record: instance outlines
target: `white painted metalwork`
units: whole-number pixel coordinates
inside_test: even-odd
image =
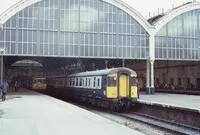
[[[3,48],[0,49],[1,59],[1,83],[3,83],[3,66],[4,68],[3,61],[3,56],[5,52],[5,49]]]
[[[196,9],[200,9],[200,2],[192,2],[192,3],[184,5],[178,8],[174,9],[170,11],[164,16],[154,24],[155,30],[153,33],[153,36],[156,35],[157,32],[163,27],[171,20],[176,17],[182,14]]]
[[[153,28],[144,17],[133,8],[133,3],[129,1],[132,1],[130,0],[101,0],[103,1],[113,5],[119,8],[124,11],[131,16],[136,20],[138,21],[138,22],[147,32],[148,33],[150,34],[151,33],[151,29]]]
[[[6,0],[5,4],[3,1],[2,5],[3,4],[5,5],[1,6],[0,13],[0,26],[1,26],[9,19],[14,15],[25,8],[38,2],[42,0]]]

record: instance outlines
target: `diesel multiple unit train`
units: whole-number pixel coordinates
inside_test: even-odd
[[[128,68],[111,68],[113,69],[108,69],[92,71],[77,73],[72,74],[65,77],[55,77],[47,78],[47,89],[49,90],[53,90],[57,92],[61,92],[61,94],[69,98],[82,101],[91,103],[91,104],[99,106],[110,109],[116,111],[123,109],[128,109],[137,101],[138,97],[137,78],[136,80],[137,75],[136,72]]]
[[[20,86],[25,88],[35,90],[33,91],[41,92],[46,91],[47,86],[46,82],[46,78],[42,77],[38,77],[26,76],[19,76],[15,77],[15,80],[18,81]]]

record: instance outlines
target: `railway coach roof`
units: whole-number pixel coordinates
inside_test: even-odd
[[[106,75],[119,72],[120,71],[128,71],[132,74],[136,74],[136,72],[128,68],[113,68],[109,69],[99,70],[94,71],[90,71],[78,73],[75,73],[68,76],[69,77],[77,77],[80,76],[78,77],[83,76],[95,76],[102,75]]]

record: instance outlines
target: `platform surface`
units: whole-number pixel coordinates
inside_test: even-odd
[[[24,90],[16,93],[8,93],[7,99],[4,103],[0,101],[0,135],[144,135],[123,125],[121,125],[103,117],[65,102],[58,100],[54,98],[31,91]]]
[[[200,96],[189,95],[179,94],[175,94],[161,93],[157,93],[153,95],[148,95],[142,92],[140,94],[140,99],[138,99],[138,102],[148,104],[156,104],[165,106],[178,108],[185,109],[193,111],[196,111],[200,113]]]

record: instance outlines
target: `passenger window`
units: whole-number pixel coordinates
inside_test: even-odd
[[[116,86],[116,79],[117,81],[116,77],[108,77],[107,80],[107,86]]]
[[[93,80],[94,84],[93,82],[93,87],[96,88],[96,77],[94,77],[94,82]]]
[[[82,85],[84,88],[84,79],[82,79]]]
[[[100,79],[98,77],[97,82],[97,87],[101,86],[100,85]]]
[[[137,86],[136,77],[131,77],[131,86]]]
[[[88,87],[90,87],[90,77],[88,80]]]
[[[87,87],[87,79],[86,77],[85,87]]]
[[[79,85],[80,86],[82,86],[82,78],[80,78]]]
[[[69,84],[71,87],[72,83],[72,80],[70,78],[69,80]]]
[[[79,80],[77,77],[76,82],[76,86],[78,86],[79,82],[78,84]]]
[[[75,86],[75,79],[73,79],[73,84],[71,85]]]

